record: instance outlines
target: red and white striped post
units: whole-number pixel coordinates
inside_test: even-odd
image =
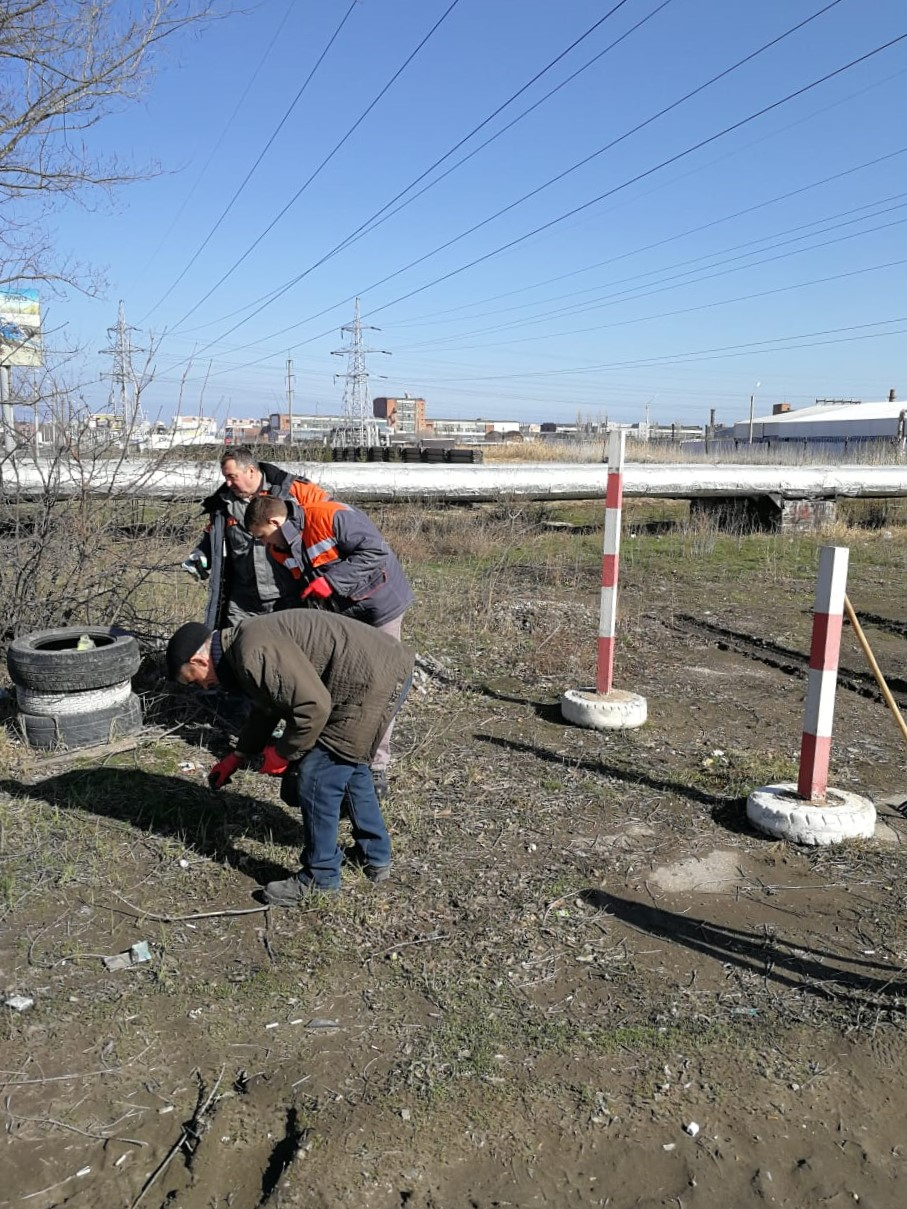
[[[625,444],[625,431],[615,429],[609,436],[604,537],[601,584],[600,618],[598,644],[596,689],[599,694],[609,694],[612,690],[617,601]]]
[[[800,797],[808,801],[825,802],[827,794],[833,717],[847,578],[849,551],[846,547],[825,546],[821,548],[814,609],[814,616],[797,791]]]
[[[561,713],[566,720],[577,725],[600,730],[628,729],[640,726],[647,720],[647,699],[637,694],[613,688],[613,666],[616,622],[625,440],[625,431],[615,429],[609,436],[603,559],[602,563],[599,630],[597,652],[596,687],[566,690],[561,696]]]

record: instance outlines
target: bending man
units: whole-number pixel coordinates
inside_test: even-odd
[[[306,610],[291,610],[242,621],[235,626],[212,632],[200,622],[189,622],[174,633],[167,647],[168,674],[180,683],[212,687],[219,684],[250,697],[254,709],[239,735],[236,750],[215,765],[208,777],[213,790],[225,787],[236,770],[253,757],[261,756],[259,772],[284,776],[284,799],[300,808],[305,836],[299,872],[293,877],[266,885],[263,896],[272,905],[293,906],[315,890],[334,892],[340,887],[342,857],[337,840],[342,805],[350,817],[354,844],[347,858],[363,868],[370,880],[383,881],[390,875],[390,841],[367,763],[406,696],[412,679],[413,653],[402,644],[366,626],[335,615]],[[281,738],[269,742],[279,719],[286,721]]]

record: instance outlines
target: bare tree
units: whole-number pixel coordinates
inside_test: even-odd
[[[71,263],[52,265],[41,223],[59,199],[83,199],[92,189],[105,189],[152,173],[154,165],[137,166],[97,155],[87,134],[104,117],[140,95],[150,82],[163,43],[189,27],[199,27],[213,16],[214,0],[0,0],[0,206],[4,207],[0,247],[0,282],[57,279],[84,285],[89,279],[81,266]]]

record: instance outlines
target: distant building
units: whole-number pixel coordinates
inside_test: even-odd
[[[373,414],[375,418],[386,421],[387,427],[391,432],[401,434],[417,434],[431,426],[426,424],[426,407],[424,399],[412,397],[406,394],[401,398],[380,397],[373,399]]]
[[[896,399],[895,391],[891,389],[888,399],[880,402],[862,402],[850,400],[817,400],[813,406],[792,410],[785,404],[774,406],[772,414],[754,417],[752,423],[752,439],[754,443],[769,444],[785,442],[835,443],[843,444],[889,440],[904,443],[907,436],[907,406]],[[750,423],[749,419],[734,422],[733,436],[736,442],[750,442]]]
[[[240,445],[258,442],[268,427],[269,422],[267,418],[260,419],[228,417],[225,423],[224,432],[224,444]]]

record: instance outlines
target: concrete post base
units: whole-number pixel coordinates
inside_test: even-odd
[[[582,727],[600,730],[631,729],[641,726],[647,719],[647,703],[644,697],[621,690],[613,690],[607,694],[599,694],[593,689],[567,690],[561,697],[561,713],[565,720]]]
[[[870,800],[855,793],[828,788],[825,802],[807,801],[800,797],[795,783],[780,783],[762,787],[751,792],[747,801],[747,817],[754,827],[775,838],[782,838],[796,843],[815,846],[831,844],[854,838],[872,838],[877,818],[875,808]]]

